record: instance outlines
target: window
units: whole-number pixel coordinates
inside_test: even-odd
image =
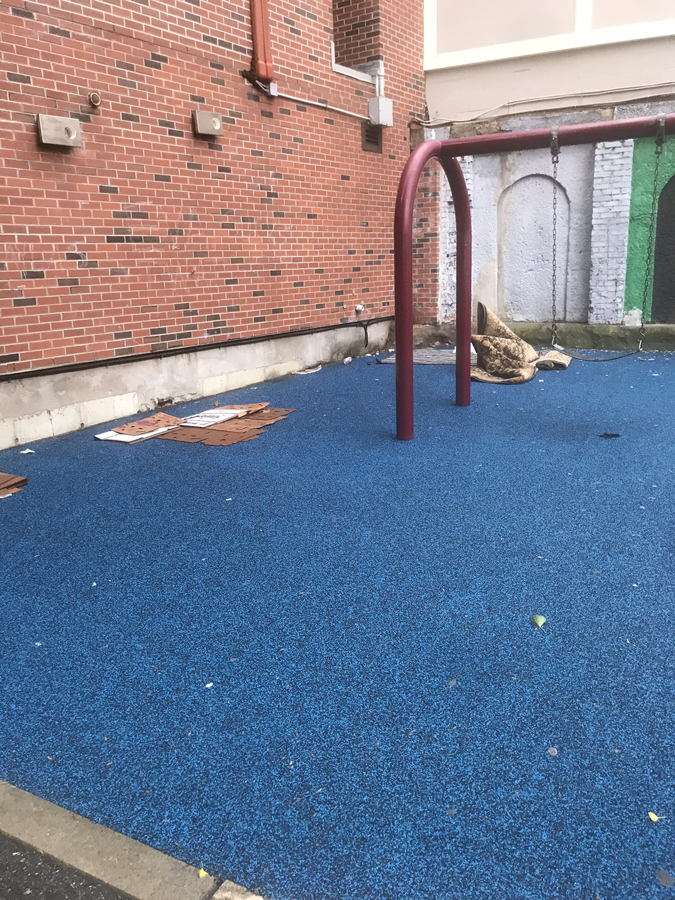
[[[339,66],[363,71],[367,74],[372,74],[373,63],[377,66],[382,57],[382,44],[380,30],[380,14],[378,0],[333,0],[334,63]]]

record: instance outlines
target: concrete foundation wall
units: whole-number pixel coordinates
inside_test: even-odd
[[[358,325],[333,329],[308,335],[298,335],[239,345],[215,347],[207,350],[57,374],[48,374],[0,382],[0,449],[58,435],[125,416],[153,409],[166,400],[177,402],[192,400],[280,377],[321,364],[381,350],[389,346],[392,322],[385,321],[371,324],[367,330],[368,344],[364,346],[364,328]]]

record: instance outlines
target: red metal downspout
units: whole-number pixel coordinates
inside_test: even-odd
[[[272,83],[274,76],[272,58],[269,19],[268,0],[250,0],[253,51],[252,62],[252,73],[257,80],[264,83]]]
[[[412,242],[414,201],[417,184],[423,168],[432,157],[438,158],[448,177],[454,201],[457,226],[457,336],[456,405],[463,406],[470,404],[471,249],[471,231],[470,212],[464,179],[456,158],[461,156],[545,148],[551,147],[552,130],[538,129],[533,131],[494,134],[440,141],[432,140],[421,143],[408,159],[400,179],[395,214],[395,272],[397,437],[401,440],[411,440],[414,434],[413,417],[412,308],[413,301]],[[666,134],[675,134],[675,114],[662,117],[648,117],[559,127],[558,140],[560,146],[653,137],[664,120]]]

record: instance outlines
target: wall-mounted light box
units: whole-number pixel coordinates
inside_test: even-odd
[[[192,117],[194,133],[198,136],[221,136],[223,132],[222,116],[216,113],[197,110],[192,111]]]
[[[82,147],[81,123],[76,119],[39,114],[37,118],[38,135],[40,143],[44,145],[68,147]]]

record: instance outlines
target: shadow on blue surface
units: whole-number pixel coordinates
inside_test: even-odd
[[[152,440],[132,447],[95,443],[95,429],[34,445],[35,455],[1,452],[0,469],[30,477],[26,491],[0,503],[1,714],[0,777],[276,900],[499,898],[510,900],[660,898],[657,870],[675,869],[673,781],[675,744],[672,476],[675,459],[675,356],[655,353],[600,366],[578,362],[519,387],[475,385],[472,408],[455,409],[453,368],[416,367],[416,440],[406,444],[393,441],[394,368],[367,360],[228,394],[227,402],[262,400],[299,410],[254,442],[221,449]],[[528,625],[533,612],[547,616],[546,634]],[[210,407],[210,399],[176,409]],[[651,824],[648,810],[668,819]]]

